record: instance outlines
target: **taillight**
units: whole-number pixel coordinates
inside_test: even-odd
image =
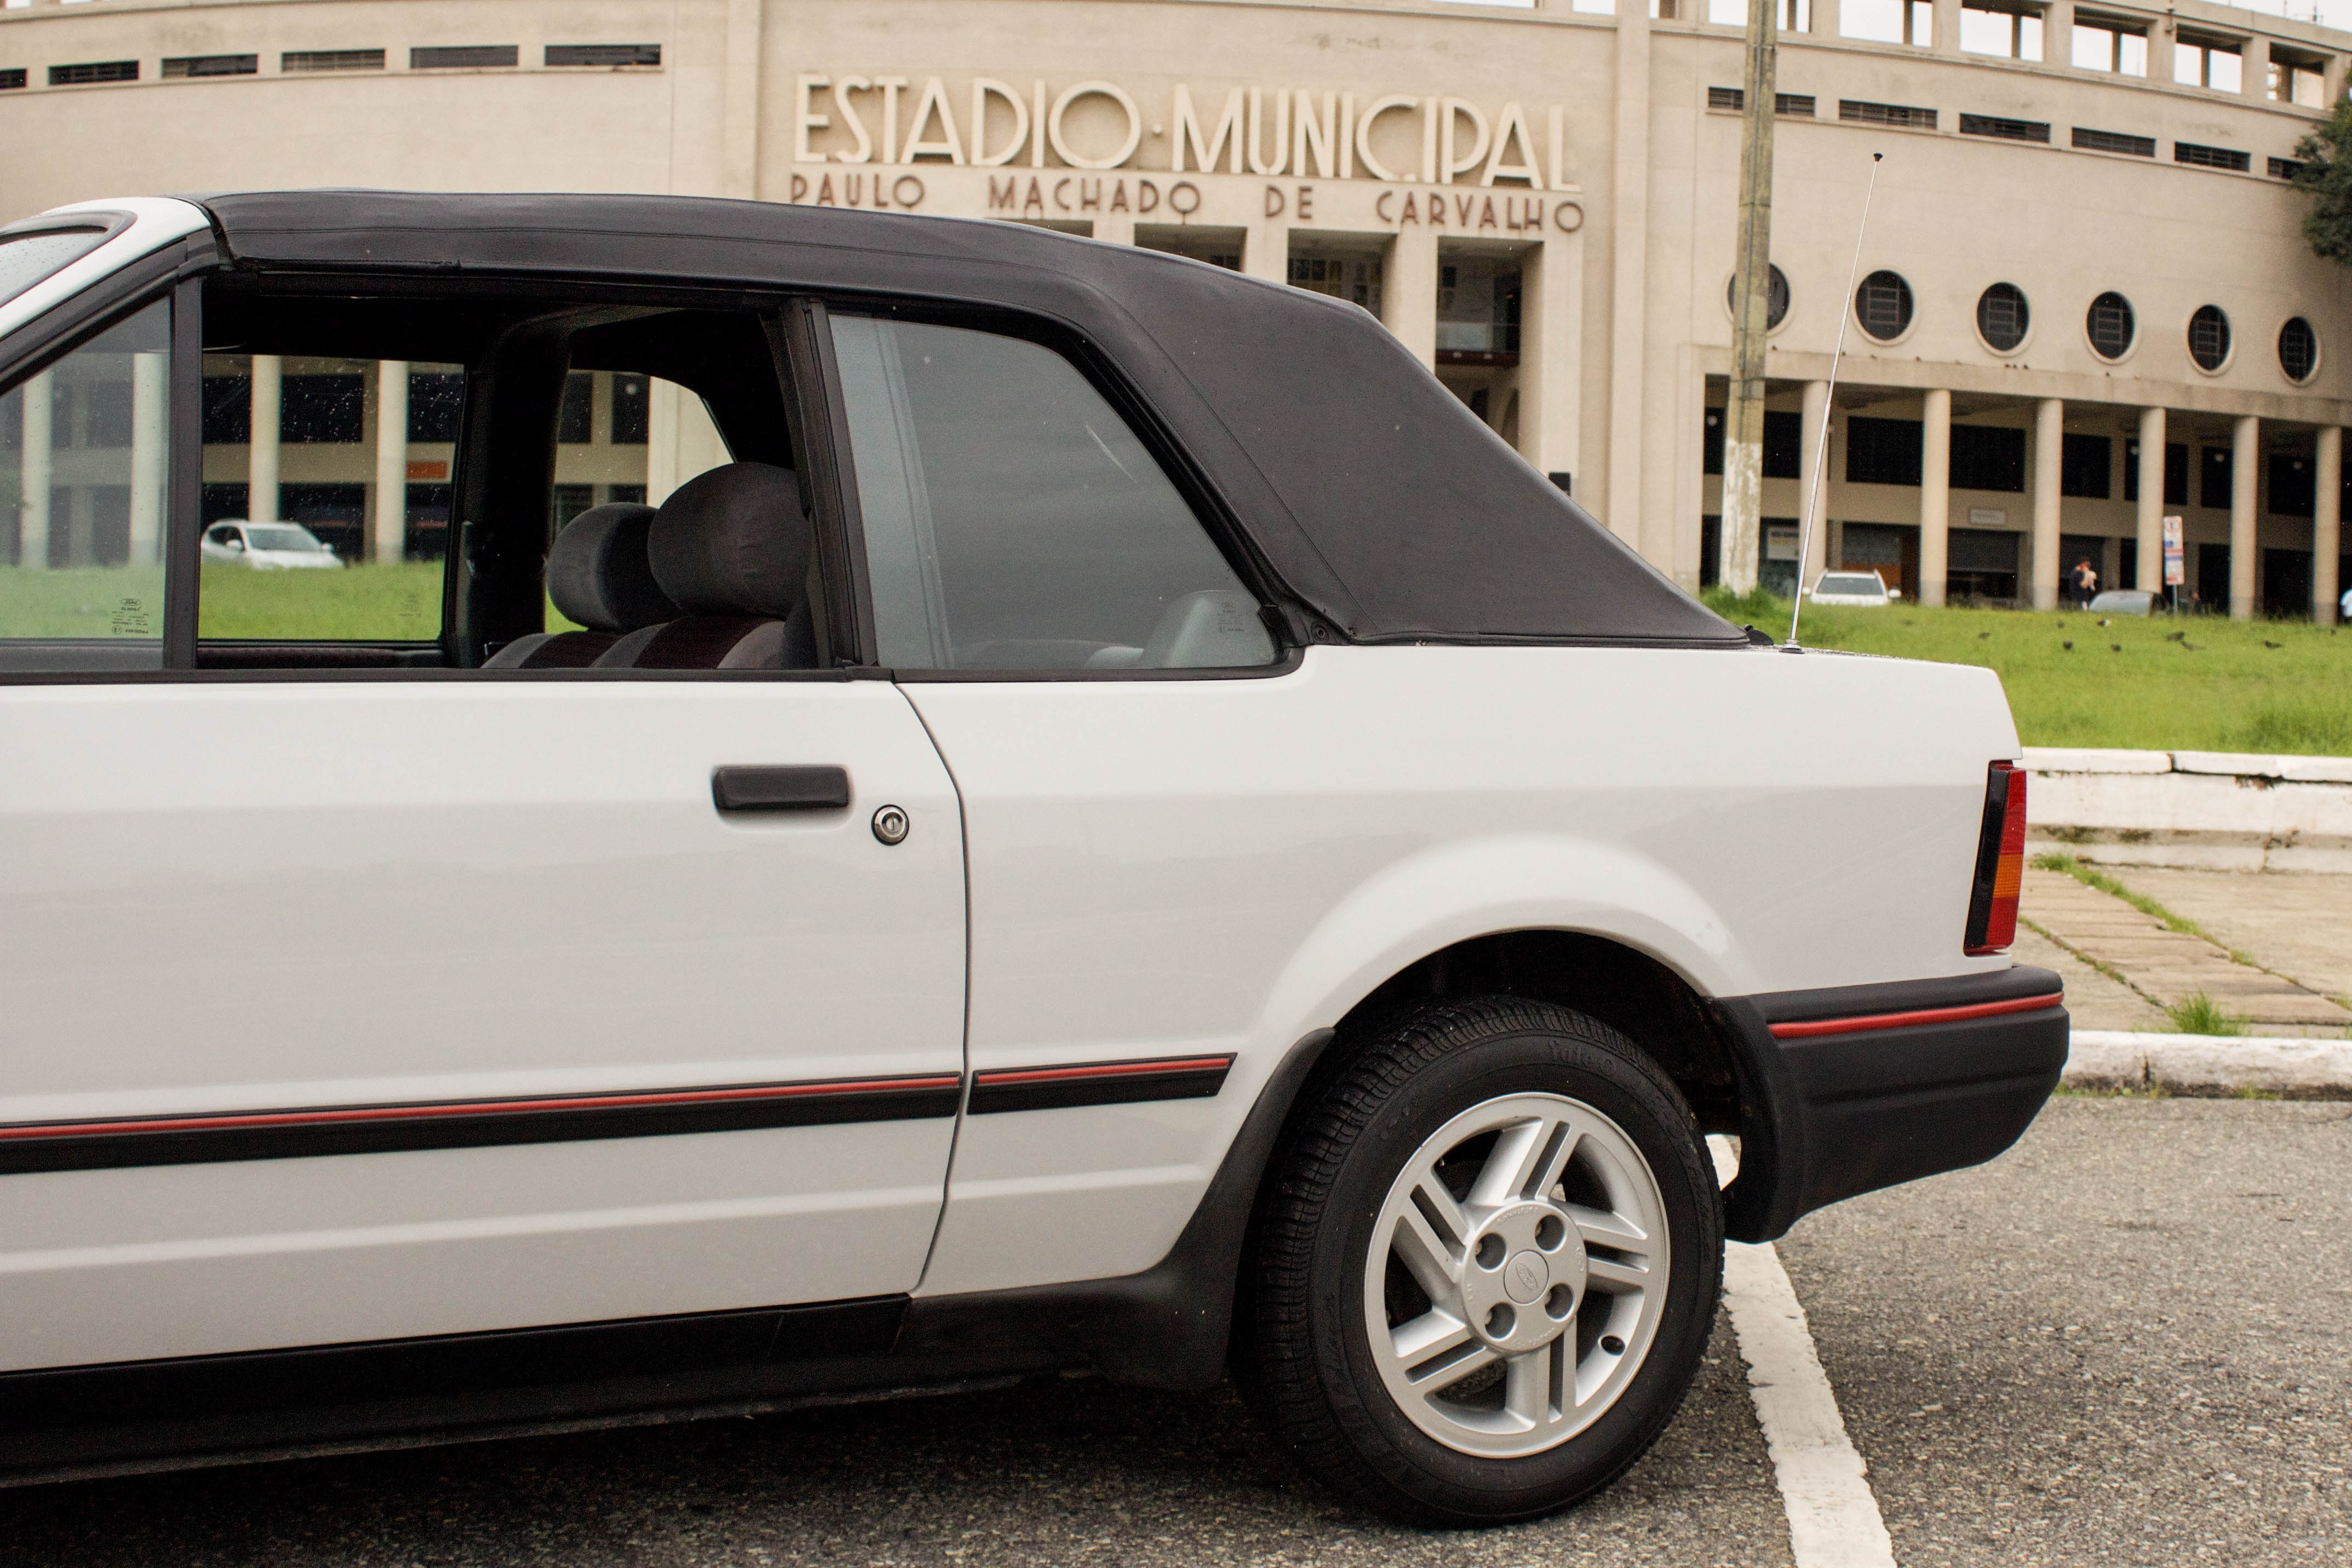
[[[1994,761],[1990,768],[1964,949],[1967,956],[1985,956],[2005,951],[2014,941],[2022,877],[2026,832],[2027,775],[2010,761]]]

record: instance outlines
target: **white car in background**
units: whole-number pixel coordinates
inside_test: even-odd
[[[1889,589],[1875,570],[1865,572],[1829,572],[1819,578],[1808,597],[1817,605],[1882,607],[1901,598],[1900,589]]]
[[[257,570],[340,569],[345,564],[326,544],[300,524],[281,522],[256,523],[242,519],[224,519],[206,528],[200,549],[201,559],[207,563],[245,565]]]

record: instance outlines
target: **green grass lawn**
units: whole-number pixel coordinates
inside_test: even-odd
[[[2352,635],[2300,622],[2234,622],[2217,617],[2101,618],[2081,614],[1895,606],[1875,610],[1819,606],[1806,611],[1801,639],[1811,646],[1986,666],[2000,674],[2025,745],[2352,755]],[[443,567],[436,561],[353,566],[336,571],[256,571],[238,566],[206,566],[202,576],[202,635],[223,638],[428,641],[439,635]],[[0,570],[0,636],[160,636],[161,568]],[[1711,592],[1708,602],[1730,618],[1786,637],[1789,603],[1759,594],[1739,601]],[[550,607],[549,630],[571,625]]]
[[[2295,622],[2233,622],[2219,617],[2097,617],[2075,612],[2042,612],[1894,606],[1878,609],[1809,606],[1802,619],[1800,641],[1811,646],[1984,666],[2000,674],[2024,745],[2352,755],[2352,633]],[[1710,591],[1709,604],[1737,622],[1752,622],[1779,641],[1787,637],[1790,603],[1759,594],[1741,601]]]

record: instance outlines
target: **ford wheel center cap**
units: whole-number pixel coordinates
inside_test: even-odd
[[[1534,1302],[1543,1295],[1549,1283],[1549,1270],[1545,1260],[1534,1249],[1520,1251],[1509,1260],[1505,1269],[1506,1291],[1512,1300],[1523,1305]]]

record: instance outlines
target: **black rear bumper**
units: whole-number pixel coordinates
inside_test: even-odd
[[[1740,1064],[1743,1110],[1741,1172],[1727,1197],[1727,1234],[1744,1241],[1774,1240],[1807,1212],[1853,1196],[1991,1159],[2017,1141],[2059,1081],[2068,1051],[2069,1023],[2058,975],[2020,965],[1999,972],[1924,981],[1758,995],[1717,1000],[1715,1014]]]

